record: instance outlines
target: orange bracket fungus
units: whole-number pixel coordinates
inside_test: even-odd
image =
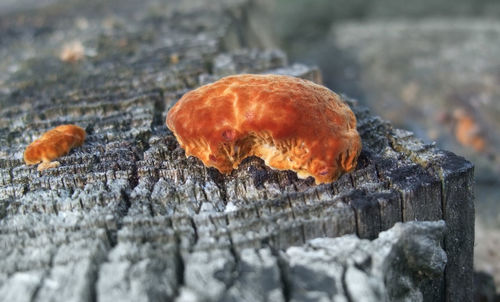
[[[26,149],[24,153],[24,160],[27,165],[31,165],[41,163],[36,170],[41,171],[46,169],[58,167],[61,164],[57,161],[51,162],[55,159],[66,154],[74,147],[81,146],[85,140],[86,134],[84,129],[75,125],[61,125],[44,133],[41,137],[30,144]]]
[[[226,77],[187,93],[168,112],[166,123],[188,156],[193,155],[200,159],[206,166],[214,167],[222,173],[228,173],[237,167],[243,159],[252,155],[262,158],[268,166],[281,170],[294,170],[299,178],[314,177],[317,184],[335,181],[342,173],[354,170],[361,147],[361,140],[356,128],[356,120],[354,114],[338,95],[325,87],[303,79],[279,75],[259,75],[246,74]]]

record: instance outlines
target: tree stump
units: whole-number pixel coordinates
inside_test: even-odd
[[[443,246],[448,258],[445,274],[420,286],[425,299],[456,301],[472,301],[472,259],[474,235],[473,166],[463,158],[421,142],[408,132],[396,129],[346,97],[357,117],[363,148],[357,169],[331,184],[315,185],[312,179],[299,180],[293,172],[269,170],[259,158],[248,158],[230,175],[224,176],[193,158],[188,159],[165,124],[166,111],[187,91],[231,73],[277,73],[293,75],[319,82],[322,77],[317,69],[298,64],[288,65],[286,56],[279,50],[233,49],[235,41],[246,46],[245,24],[251,1],[191,1],[159,3],[153,0],[137,2],[76,0],[69,2],[57,2],[37,8],[1,15],[0,24],[0,273],[0,298],[13,301],[87,301],[134,300],[139,297],[149,300],[174,300],[188,286],[185,282],[194,265],[217,264],[204,284],[211,287],[198,290],[227,291],[245,274],[242,259],[256,256],[247,254],[248,248],[266,250],[262,265],[279,266],[279,251],[294,246],[301,246],[310,239],[355,234],[361,238],[373,239],[399,221],[445,220],[447,226]],[[86,129],[88,136],[84,145],[61,158],[59,167],[40,172],[33,166],[26,166],[22,159],[24,148],[48,129],[64,123],[74,123]],[[69,50],[78,55],[69,60],[60,53]],[[290,298],[285,283],[280,283],[284,299]]]

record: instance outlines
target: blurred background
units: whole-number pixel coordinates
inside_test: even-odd
[[[436,142],[438,146],[464,156],[475,164],[476,188],[476,232],[475,269],[494,276],[497,292],[500,287],[500,61],[500,0],[429,0],[411,1],[389,0],[279,0],[267,1],[261,0],[259,9],[252,14],[250,24],[261,38],[262,47],[279,47],[287,53],[290,61],[316,65],[322,70],[324,83],[333,90],[357,99],[377,114],[390,121],[397,127],[408,129],[427,142]]]
[[[500,286],[500,44],[500,0],[425,0],[413,1],[389,0],[249,0],[248,10],[244,12],[246,23],[236,25],[237,37],[228,37],[227,48],[239,47],[281,49],[287,54],[290,63],[299,62],[317,66],[322,71],[324,84],[335,91],[356,99],[377,114],[392,122],[395,126],[413,131],[426,142],[435,142],[440,147],[464,156],[475,164],[476,186],[476,235],[475,266],[477,271],[489,274],[477,276],[481,286],[492,288],[494,279],[498,293]],[[0,22],[5,21],[1,17],[43,7],[60,14],[72,0],[0,0]],[[90,0],[84,5],[77,6],[87,15],[95,9],[95,14],[113,15],[112,11],[102,12],[106,1]],[[92,29],[92,20],[70,16],[81,32]],[[78,44],[69,46],[70,54],[84,53],[83,45]],[[161,14],[166,3],[183,1],[152,1],[159,3],[153,13]],[[139,6],[140,1],[124,0],[122,5]],[[0,59],[7,67],[11,54],[4,54]],[[247,0],[222,0],[229,2],[247,2]],[[204,5],[209,1],[191,0]],[[9,41],[0,37],[0,43]],[[66,60],[79,59],[71,56]],[[65,37],[55,37],[61,41]]]

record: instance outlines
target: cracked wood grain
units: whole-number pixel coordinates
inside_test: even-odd
[[[449,261],[444,275],[419,285],[425,300],[471,301],[472,271],[473,221],[472,165],[460,157],[423,143],[405,131],[398,130],[346,97],[358,119],[358,128],[364,145],[356,170],[331,184],[315,185],[312,179],[299,180],[293,172],[271,170],[258,158],[248,158],[227,177],[193,158],[187,158],[164,123],[166,111],[187,91],[230,73],[244,72],[288,74],[318,81],[321,75],[317,69],[297,64],[289,65],[283,52],[242,49],[231,50],[224,36],[233,30],[234,12],[246,1],[218,1],[211,9],[173,4],[167,9],[151,0],[143,3],[149,10],[128,3],[109,20],[103,18],[83,29],[62,17],[48,18],[59,4],[36,10],[20,23],[14,22],[18,15],[6,16],[0,23],[0,38],[11,43],[0,45],[0,53],[7,54],[0,67],[0,297],[31,301],[65,300],[72,301],[151,300],[187,300],[205,290],[208,298],[234,301],[241,296],[274,301],[293,301],[296,297],[294,278],[301,278],[290,271],[281,253],[294,246],[306,246],[310,239],[354,234],[372,240],[398,222],[418,220],[445,220],[448,227],[443,240]],[[22,163],[22,152],[31,141],[46,130],[63,123],[73,123],[85,128],[88,134],[86,143],[60,159],[61,167],[41,172]],[[95,52],[74,65],[59,61],[49,50],[59,47],[58,31],[82,38],[83,46]],[[343,272],[337,288],[344,292],[349,286]],[[78,5],[64,7],[69,16],[76,12]],[[180,59],[174,64],[169,58],[176,53]],[[118,4],[111,1],[103,9],[111,9]],[[26,59],[37,48],[36,56]],[[128,18],[133,10],[137,18]],[[12,34],[13,25],[20,34]],[[232,17],[225,15],[229,7]]]

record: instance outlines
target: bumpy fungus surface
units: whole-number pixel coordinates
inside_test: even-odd
[[[51,162],[55,159],[68,153],[73,147],[77,147],[82,145],[86,136],[85,130],[83,128],[73,125],[61,125],[44,133],[41,137],[30,144],[26,149],[24,153],[24,160],[27,165],[31,165],[41,163],[36,170],[41,171],[50,168],[58,167],[60,162]]]
[[[200,159],[206,166],[215,167],[222,173],[228,173],[235,169],[244,158],[254,155],[263,159],[268,166],[281,170],[289,169],[297,172],[298,178],[314,177],[317,184],[330,182],[337,179],[341,174],[354,169],[361,149],[361,140],[356,128],[356,120],[354,114],[339,96],[325,87],[303,79],[278,75],[255,75],[247,74],[226,77],[185,94],[168,113],[166,124],[173,132],[187,156],[193,155]]]

